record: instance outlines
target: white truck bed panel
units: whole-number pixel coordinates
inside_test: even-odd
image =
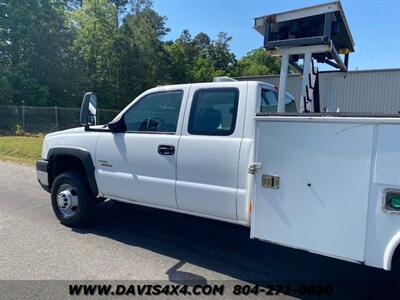
[[[376,165],[374,175],[374,183],[378,184],[395,185],[399,185],[400,181],[400,151],[399,153],[400,145],[400,137],[399,139],[400,125],[386,124],[388,125],[380,126],[377,130],[376,162]]]
[[[252,220],[251,233],[252,237],[323,254],[363,262],[366,237],[368,203],[374,155],[374,130],[375,124],[351,119],[345,120],[338,118],[306,118],[286,117],[282,119],[271,117],[256,117],[255,162],[259,162],[263,165],[254,178],[254,208],[252,212]],[[263,174],[280,176],[280,189],[264,188],[261,183]]]

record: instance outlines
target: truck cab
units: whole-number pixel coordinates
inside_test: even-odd
[[[82,127],[49,134],[45,139],[42,156],[49,166],[41,168],[54,170],[50,175],[38,169],[39,182],[50,191],[55,178],[68,167],[68,156],[66,152],[81,152],[80,156],[85,156],[89,167],[84,172],[96,197],[106,198],[182,212],[245,225],[250,225],[249,210],[250,205],[249,184],[249,174],[238,170],[246,171],[251,161],[254,131],[253,116],[258,112],[272,112],[277,110],[278,97],[276,87],[262,82],[225,81],[221,82],[160,86],[149,90],[139,96],[116,116],[113,121],[106,125]],[[292,96],[287,94],[287,110],[296,111],[296,105]]]

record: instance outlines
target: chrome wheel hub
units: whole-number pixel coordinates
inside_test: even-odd
[[[69,184],[64,184],[60,186],[57,197],[57,202],[58,208],[65,218],[71,217],[75,215],[78,209],[79,200],[77,191],[74,187]]]

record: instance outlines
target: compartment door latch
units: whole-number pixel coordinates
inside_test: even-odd
[[[280,182],[280,178],[281,177],[272,175],[264,174],[262,176],[262,185],[264,188],[275,189],[279,189]]]

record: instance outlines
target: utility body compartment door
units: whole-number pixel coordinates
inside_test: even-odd
[[[372,124],[364,123],[360,124],[330,121],[288,120],[270,117],[256,117],[255,160],[263,165],[256,173],[254,179],[254,204],[251,223],[251,237],[326,255],[363,262],[366,235],[368,203],[370,184],[374,129]],[[267,187],[271,183],[268,176],[279,176],[279,186]]]

